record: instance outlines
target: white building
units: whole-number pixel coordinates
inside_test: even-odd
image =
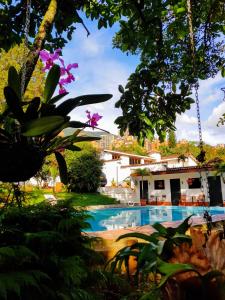
[[[107,186],[111,187],[113,182],[117,187],[121,187],[124,180],[131,179],[131,187],[136,189],[132,199],[139,203],[141,199],[146,199],[149,204],[164,205],[221,205],[225,204],[225,179],[221,176],[215,176],[215,171],[212,164],[203,167],[199,167],[195,158],[191,155],[182,156],[172,155],[163,158],[158,151],[150,152],[148,156],[144,156],[109,150],[102,151],[102,158],[104,162],[103,169],[107,179]],[[141,169],[144,169],[150,173],[143,177],[137,172]],[[116,190],[112,191],[115,198],[116,196]],[[121,194],[118,199],[122,200]]]

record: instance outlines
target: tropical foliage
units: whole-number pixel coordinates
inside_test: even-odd
[[[192,265],[185,263],[173,263],[169,262],[174,255],[174,248],[179,249],[189,248],[192,242],[192,238],[185,234],[189,227],[189,220],[191,215],[176,228],[169,227],[167,228],[157,222],[153,226],[155,232],[149,235],[137,232],[125,234],[119,237],[117,241],[127,238],[134,240],[130,245],[125,247],[118,251],[114,257],[109,263],[112,272],[126,272],[127,277],[130,282],[134,283],[140,292],[138,299],[145,300],[162,300],[176,299],[180,300],[187,299],[202,299],[209,296],[207,299],[213,299],[213,292],[210,296],[205,292],[211,288],[216,289],[218,298],[222,300],[224,295],[224,277],[222,272],[213,270],[203,275]],[[177,275],[181,273],[188,273],[188,277],[183,277],[183,282]],[[136,261],[134,272],[133,272],[131,261]],[[184,253],[181,253],[182,259],[184,260]],[[184,283],[187,278],[191,280]],[[214,287],[212,283],[214,281]]]
[[[99,267],[104,263],[103,257],[91,249],[93,239],[82,233],[83,230],[88,228],[87,215],[84,211],[77,210],[72,207],[69,202],[60,201],[58,205],[52,206],[45,204],[20,209],[16,208],[11,208],[6,211],[2,210],[0,214],[0,224],[1,228],[0,235],[0,299],[41,299],[45,300],[74,299],[85,299],[89,300],[104,299],[121,299],[122,295],[129,292],[129,286],[119,278],[112,278]],[[111,298],[114,293],[116,298]]]

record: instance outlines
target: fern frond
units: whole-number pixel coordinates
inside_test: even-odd
[[[85,268],[84,264],[80,257],[76,256],[66,258],[61,264],[60,267],[63,277],[64,281],[69,285],[75,285],[77,286],[81,284],[83,279],[84,280],[87,276],[87,272]]]

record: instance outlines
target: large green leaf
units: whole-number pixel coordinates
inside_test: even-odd
[[[168,279],[178,273],[183,272],[192,271],[196,272],[196,270],[191,265],[187,264],[183,264],[177,263],[179,264],[173,263],[168,263],[158,259],[158,268],[159,272],[165,275],[162,279],[159,284],[159,287],[163,285]]]
[[[11,87],[16,94],[19,99],[21,99],[21,79],[15,68],[16,67],[11,66],[9,69],[8,74],[8,86]]]
[[[6,102],[8,106],[10,111],[14,114],[15,118],[22,122],[24,121],[24,117],[25,115],[22,108],[20,104],[20,101],[17,95],[11,87],[8,86],[4,88],[4,93],[6,100]]]
[[[30,121],[25,123],[22,129],[22,134],[25,136],[38,136],[49,133],[50,132],[57,129],[59,127],[65,122],[64,118],[60,116],[51,116],[47,117],[44,117],[36,119]]]
[[[65,101],[57,107],[55,111],[57,115],[61,115],[65,116],[70,113],[73,109],[79,106],[90,104],[92,104],[102,102],[109,100],[112,96],[111,94],[94,94],[92,95],[85,95],[74,98],[69,99]]]
[[[55,155],[59,168],[59,172],[61,181],[63,184],[67,184],[68,182],[67,167],[64,157],[60,154],[62,153],[56,152],[55,151]]]
[[[48,103],[54,93],[59,81],[60,77],[60,68],[58,65],[54,65],[50,70],[46,79],[46,81],[44,91],[44,102]]]

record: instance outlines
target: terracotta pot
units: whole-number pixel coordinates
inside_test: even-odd
[[[147,202],[147,199],[140,199],[141,206],[146,206]]]

